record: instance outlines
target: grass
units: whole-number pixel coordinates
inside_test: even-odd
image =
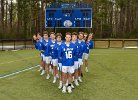
[[[79,87],[75,87],[72,94],[62,94],[60,90],[56,87],[58,87],[58,83],[54,84],[52,84],[52,77],[50,80],[46,80],[44,76],[40,76],[39,73],[36,68],[19,74],[2,79],[0,79],[0,100],[39,100],[37,99],[44,100],[138,100],[138,87],[137,89],[138,83],[138,60],[137,62],[138,56],[138,51],[135,49],[102,49],[96,49],[92,51],[91,51],[89,59],[89,73],[85,73],[83,68],[84,77],[83,78],[83,83],[81,83]],[[24,61],[11,62],[12,67],[5,68],[7,67],[4,66],[9,66],[6,62],[13,60],[18,60],[20,56],[20,58],[33,57],[39,55],[39,52],[35,50],[23,50],[15,52],[10,51],[6,52],[0,52],[0,62],[4,63],[6,64],[0,65],[0,75],[4,74],[5,73],[12,72],[16,69],[21,69],[28,66],[37,64],[38,63],[40,58],[27,59]]]

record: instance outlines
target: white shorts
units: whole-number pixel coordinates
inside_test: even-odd
[[[88,60],[89,54],[85,53],[84,56],[83,60],[84,58],[84,60]]]
[[[62,72],[65,73],[74,73],[74,67],[72,66],[62,66]]]
[[[78,69],[79,67],[79,61],[74,61],[74,70]]]
[[[58,66],[58,59],[52,59],[52,65],[54,66]]]
[[[44,55],[44,60],[46,64],[50,64],[51,61],[50,56],[46,56],[46,58]]]
[[[82,59],[79,58],[78,60],[79,64],[79,68],[81,64],[82,66],[83,64],[83,63]]]
[[[62,71],[62,63],[58,63],[58,70],[61,71]]]

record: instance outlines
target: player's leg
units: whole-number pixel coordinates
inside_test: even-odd
[[[74,77],[75,78],[74,81],[75,85],[78,86],[79,86],[78,79],[78,73],[79,63],[80,62],[76,61],[74,63],[74,70],[75,68]]]
[[[46,79],[49,79],[50,77],[49,64],[50,66],[50,57],[45,57],[45,67],[47,74]]]
[[[82,82],[81,75],[82,77],[82,71],[81,67],[83,63],[81,58],[80,60],[79,58],[79,63],[78,74],[78,78],[79,82]]]
[[[66,93],[66,87],[67,75],[67,68],[69,67],[65,66],[62,66],[62,77],[63,87],[62,92],[65,93]]]
[[[40,63],[40,67],[38,71],[41,71],[43,68],[43,62],[42,64],[43,59],[43,55],[44,54],[40,53],[41,59]]]
[[[72,86],[71,88],[72,80],[72,75],[74,72],[74,67],[73,66],[69,66],[68,69],[68,89],[67,87],[68,93],[71,93],[72,91]]]
[[[44,75],[46,71],[45,70],[45,58],[43,54],[41,62],[40,63],[41,67],[42,65],[42,71],[40,75]]]
[[[85,58],[84,56],[85,62],[85,71],[88,72],[88,58],[89,54],[85,54]]]
[[[58,67],[59,75],[59,87],[57,88],[61,89],[62,87],[62,64],[60,63],[58,63]]]
[[[56,83],[57,77],[56,78],[57,72],[58,60],[56,59],[52,59],[53,67],[53,76],[54,78],[53,83]]]

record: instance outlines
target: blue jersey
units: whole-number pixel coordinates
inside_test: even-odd
[[[52,59],[57,59],[58,57],[57,44],[57,42],[55,41],[51,41],[49,42],[51,55]]]
[[[42,40],[43,48],[44,52],[44,56],[50,56],[50,47],[48,39],[46,42],[46,40]]]
[[[66,43],[61,44],[59,51],[58,56],[62,61],[62,66],[73,66],[74,64],[74,59],[76,52],[76,48],[75,44],[74,44],[70,42],[70,44],[68,45],[64,44]]]
[[[78,43],[80,47],[79,56],[77,57],[82,59],[83,52],[84,54],[85,52],[86,45],[84,41],[80,41],[82,42],[78,41]]]
[[[85,42],[85,49],[84,53],[88,53],[87,54],[89,53],[89,43],[87,42]]]
[[[89,41],[88,42],[89,48],[92,49],[94,48],[94,42],[95,41],[91,40]]]
[[[75,43],[71,42],[74,44],[75,44],[76,48],[76,53],[74,59],[74,61],[78,61],[79,54],[80,50],[80,46],[77,40]]]
[[[36,40],[35,45],[36,49],[40,51],[43,50],[44,47],[43,44],[41,40],[37,41]],[[43,54],[44,54],[44,52],[40,52]]]
[[[59,53],[61,44],[64,42],[62,41],[59,45],[57,42],[56,48],[58,53]],[[58,63],[62,63],[62,61],[58,56]]]

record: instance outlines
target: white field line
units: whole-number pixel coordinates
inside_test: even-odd
[[[6,74],[2,76],[0,76],[0,79],[4,78],[17,74],[25,71],[30,70],[39,66],[41,65],[36,65],[22,70],[21,70],[8,74]]]
[[[30,57],[18,60],[9,61],[9,62],[0,63],[0,65],[1,65],[14,62],[17,61],[21,61],[27,59],[33,58],[36,57],[40,57],[38,56],[33,56],[35,57]]]

